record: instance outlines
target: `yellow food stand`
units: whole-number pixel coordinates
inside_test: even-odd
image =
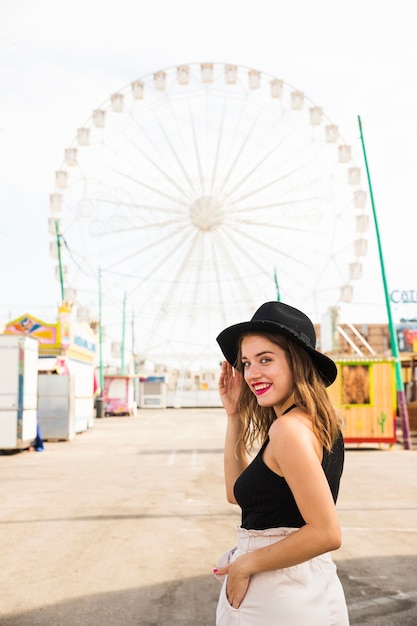
[[[383,443],[394,444],[396,440],[396,397],[395,364],[394,359],[386,358],[359,358],[349,357],[345,359],[335,359],[338,370],[337,380],[328,389],[328,393],[334,405],[342,417],[343,423],[342,427],[345,443]]]

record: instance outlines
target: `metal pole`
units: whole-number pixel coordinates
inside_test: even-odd
[[[366,170],[376,233],[381,271],[384,290],[386,307],[388,318],[388,322],[392,354],[395,360],[395,369],[397,392],[398,408],[402,423],[403,441],[404,448],[408,450],[411,449],[411,441],[410,437],[408,413],[403,380],[399,349],[398,344],[398,340],[393,321],[391,306],[383,256],[381,240],[379,230],[374,199],[363,134],[361,120],[358,114],[358,119],[360,134]]]
[[[274,268],[274,277],[276,289],[277,299],[278,302],[282,301],[281,300],[280,296],[280,292],[276,268]]]
[[[135,322],[134,309],[132,308],[131,330],[131,350],[133,357],[133,373],[136,374],[137,366],[136,362],[135,341],[135,328],[134,326]]]
[[[123,310],[122,331],[122,335],[121,356],[121,374],[124,375],[125,373],[125,343],[126,321],[126,292],[124,293],[123,306]]]
[[[64,302],[65,300],[65,292],[63,276],[63,271],[61,255],[61,235],[59,231],[59,225],[58,220],[55,220],[55,228],[57,244],[58,259],[59,267],[60,284],[61,294],[61,301]]]

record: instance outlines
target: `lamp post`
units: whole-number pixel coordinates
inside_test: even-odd
[[[411,443],[409,425],[408,413],[403,381],[401,364],[398,344],[398,340],[393,321],[389,292],[388,288],[378,223],[375,206],[371,181],[362,128],[361,119],[358,114],[358,120],[360,135],[366,170],[371,202],[376,233],[379,256],[388,320],[389,331],[392,354],[395,360],[395,369],[397,392],[397,399],[400,417],[402,421],[403,441],[404,448],[408,450],[411,449]]]
[[[103,339],[102,316],[102,299],[101,276],[101,267],[98,271],[99,303],[99,362],[100,384],[100,397],[103,398],[104,383],[103,360]]]
[[[124,293],[123,306],[123,310],[122,329],[122,333],[121,356],[121,374],[124,375],[125,373],[125,346],[126,324],[126,297],[127,299],[126,292]]]

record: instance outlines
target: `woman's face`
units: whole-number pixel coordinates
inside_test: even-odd
[[[294,378],[285,351],[280,347],[262,335],[253,334],[243,337],[241,344],[242,364],[245,381],[256,397],[259,405],[265,407],[275,407],[279,413],[287,402],[294,390]]]

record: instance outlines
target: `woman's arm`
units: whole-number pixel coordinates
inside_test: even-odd
[[[222,369],[219,381],[219,391],[221,400],[227,414],[227,425],[224,452],[224,468],[226,492],[227,500],[232,503],[236,503],[233,490],[236,480],[247,466],[248,462],[247,456],[243,444],[239,441],[242,430],[242,423],[236,407],[241,387],[244,383],[242,374],[234,369],[230,364],[225,361],[222,365]]]
[[[284,568],[299,564],[326,552],[339,548],[341,543],[341,533],[335,509],[333,498],[318,456],[317,440],[309,427],[302,420],[291,416],[280,416],[270,431],[270,438],[272,457],[290,487],[302,516],[307,524],[282,540],[264,548],[259,549],[241,556],[228,567],[229,576],[227,591],[229,600],[232,606],[238,607],[246,593],[251,575],[261,572]]]

